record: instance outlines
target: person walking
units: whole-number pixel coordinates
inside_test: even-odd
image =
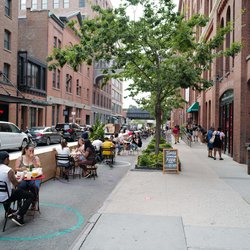
[[[4,208],[7,213],[8,213],[7,216],[11,218],[12,216],[12,221],[15,223],[19,226],[23,226],[24,224],[24,216],[26,213],[31,204],[34,199],[34,194],[31,192],[29,192],[19,188],[17,189],[12,189],[11,185],[15,186],[16,187],[22,182],[23,174],[22,177],[21,175],[19,180],[16,179],[14,170],[8,166],[9,164],[9,156],[8,152],[4,151],[0,151],[0,181],[4,181],[6,183],[8,190],[9,196],[9,198],[7,193],[1,192],[0,195],[0,201],[5,203],[4,204]],[[10,209],[10,203],[19,200],[23,200],[18,210],[14,210]]]
[[[206,138],[208,151],[208,157],[213,158],[213,141],[212,143],[211,139],[213,136],[214,128],[212,127],[211,126],[209,130],[208,130]]]
[[[179,143],[179,130],[177,126],[176,124],[172,131],[175,141],[175,143],[176,145],[178,141]]]

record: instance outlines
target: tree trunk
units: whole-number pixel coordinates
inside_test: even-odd
[[[159,148],[161,133],[161,107],[160,98],[157,98],[157,101],[155,109],[156,121],[156,131],[155,135],[156,139],[155,148],[155,154],[159,155]]]

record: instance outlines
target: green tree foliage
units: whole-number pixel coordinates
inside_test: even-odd
[[[106,79],[113,78],[131,79],[133,83],[129,86],[130,96],[133,97],[140,93],[150,93],[150,105],[156,118],[156,144],[155,151],[157,155],[159,151],[160,133],[160,129],[163,117],[164,105],[168,102],[168,109],[174,108],[180,100],[179,93],[181,88],[191,88],[197,90],[203,90],[209,87],[212,83],[202,78],[202,72],[209,69],[209,66],[214,58],[223,55],[228,56],[232,56],[240,50],[240,44],[233,44],[232,47],[224,51],[217,51],[224,39],[225,34],[231,31],[231,24],[218,31],[216,36],[208,41],[202,38],[197,42],[194,35],[197,28],[206,26],[208,19],[200,15],[195,15],[189,20],[185,20],[183,16],[173,11],[174,5],[171,0],[126,0],[119,8],[103,10],[98,5],[93,8],[98,14],[96,18],[91,20],[84,20],[80,30],[74,30],[80,39],[79,43],[59,50],[55,50],[49,59],[49,61],[53,60],[49,68],[61,67],[68,63],[76,70],[79,64],[86,62],[90,64],[95,60],[101,60],[110,61],[115,59],[115,65],[109,70],[103,71],[106,75]],[[145,9],[142,17],[137,20],[130,20],[126,13],[126,9],[130,6],[135,6],[139,4]],[[71,27],[74,28],[74,23],[70,23]],[[118,74],[116,69],[122,69]]]

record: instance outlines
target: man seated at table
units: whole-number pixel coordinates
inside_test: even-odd
[[[104,141],[101,146],[102,150],[102,154],[104,157],[107,156],[114,155],[115,146],[113,142],[107,137],[106,138],[105,136]]]
[[[9,161],[9,156],[8,152],[4,151],[0,151],[0,181],[2,181],[6,182],[9,193],[9,197],[8,198],[8,193],[0,192],[0,201],[5,203],[4,204],[4,208],[7,213],[8,211],[8,217],[12,217],[12,221],[16,223],[18,225],[22,227],[24,223],[23,218],[32,202],[34,198],[34,194],[30,192],[26,191],[22,189],[13,189],[12,191],[11,184],[15,187],[21,182],[23,177],[21,176],[19,180],[16,179],[15,174],[12,168],[8,167]],[[24,201],[17,211],[10,209],[11,202],[18,200],[24,200]]]

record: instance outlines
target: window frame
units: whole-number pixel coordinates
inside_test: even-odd
[[[41,9],[48,9],[48,0],[42,0],[41,7]]]
[[[26,10],[26,0],[20,0],[20,10]]]
[[[12,1],[10,0],[5,0],[5,14],[6,16],[11,17]]]
[[[38,9],[38,4],[37,0],[32,0],[32,9]],[[35,7],[34,8],[34,6],[35,6]]]
[[[11,49],[11,32],[9,30],[5,29],[4,32],[4,49],[6,49],[10,51]]]
[[[63,7],[65,8],[69,8],[70,6],[70,1],[68,0],[64,0],[63,3]]]
[[[79,0],[79,8],[83,8],[86,7],[86,3],[85,0]]]
[[[58,0],[53,0],[53,9],[58,9],[60,6],[60,1]]]
[[[3,76],[3,81],[7,83],[8,81],[9,78],[10,80],[10,75],[11,65],[8,63],[4,63],[3,68],[3,72],[5,76],[4,78]]]

